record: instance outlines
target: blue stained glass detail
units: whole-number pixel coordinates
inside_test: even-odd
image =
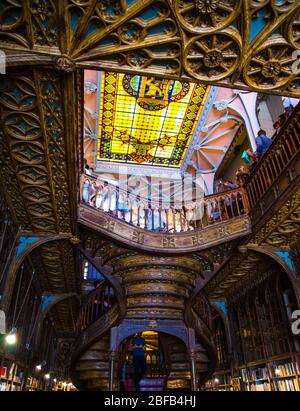
[[[251,43],[256,37],[265,27],[265,18],[267,13],[266,9],[263,9],[258,12],[258,16],[257,18],[252,20],[250,30],[250,37],[249,39]]]
[[[160,13],[164,11],[165,10],[164,7],[152,6],[152,7],[148,9],[139,16],[139,18],[140,18],[147,21],[151,20],[155,18],[160,15]]]
[[[166,23],[161,24],[153,27],[148,30],[149,35],[155,35],[162,34],[163,36],[168,29],[173,27],[173,26],[170,22],[166,22]]]
[[[102,24],[98,23],[91,23],[89,26],[87,31],[84,36],[85,39],[89,37],[89,36],[93,34],[102,28]]]
[[[16,10],[14,10],[14,13],[16,14],[10,13],[6,13],[5,15],[5,19],[3,20],[3,24],[6,25],[8,25],[16,23],[20,18],[21,14],[21,10],[16,13]]]
[[[222,311],[225,316],[229,315],[228,314],[228,311],[226,305],[224,301],[212,301],[212,303],[216,306]]]
[[[79,19],[80,21],[81,15],[79,13],[75,13],[73,12],[71,16],[71,22],[72,30],[74,31],[76,28],[78,24]]]
[[[60,298],[59,296],[51,295],[43,295],[42,298],[41,308],[41,312],[45,311],[51,302],[58,300]]]
[[[294,268],[293,263],[291,259],[288,251],[283,252],[279,251],[276,251],[275,254],[277,254],[280,258],[284,260],[285,264],[293,271],[294,271]]]
[[[128,0],[126,1],[127,5],[127,6],[131,6],[139,0]]]
[[[17,257],[24,252],[27,246],[32,244],[40,240],[40,237],[31,236],[31,237],[20,236],[18,242],[16,253],[16,255]]]
[[[117,45],[118,42],[117,42],[116,38],[112,37],[107,37],[96,45],[97,47],[112,46]]]

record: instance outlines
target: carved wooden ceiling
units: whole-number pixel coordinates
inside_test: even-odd
[[[14,215],[15,224],[22,231],[50,236],[54,234],[69,233],[71,238],[76,235],[76,169],[74,160],[77,149],[74,138],[73,127],[73,117],[69,120],[69,115],[75,107],[76,100],[67,86],[69,81],[62,73],[45,69],[12,69],[6,76],[1,78],[0,91],[0,179],[4,195]],[[59,242],[49,243],[39,249],[39,259],[34,253],[35,266],[44,292],[57,293],[78,292],[79,288],[78,271],[75,266],[72,243],[66,239]],[[74,321],[70,317],[75,311],[75,302],[63,301],[53,310],[61,325],[57,327],[63,331],[72,331]]]
[[[54,65],[59,68],[72,71],[77,67],[98,68],[144,74],[148,73],[200,82],[268,92],[287,93],[299,97],[299,70],[297,66],[300,32],[300,5],[298,1],[282,0],[251,0],[247,1],[235,0],[96,0],[30,0],[25,2],[20,0],[2,0],[0,7],[0,48],[8,53],[8,63],[15,58],[10,56],[11,52],[18,55],[18,64],[28,63],[33,64],[41,62]]]
[[[151,75],[262,92],[269,92],[300,97],[300,76],[296,61],[300,48],[300,5],[298,1],[272,0],[243,1],[239,0],[58,0],[0,0],[0,51],[5,53],[9,70],[5,77],[1,77],[0,90],[0,177],[4,193],[18,227],[29,232],[68,233],[77,236],[77,152],[76,131],[83,128],[77,110],[77,97],[81,98],[75,70],[82,68],[103,69],[145,75]],[[43,258],[33,255],[41,263],[37,265],[44,291],[54,292],[80,292],[71,242],[65,240],[50,246],[43,246]],[[69,301],[63,301],[57,306],[56,315],[63,331],[72,329],[74,309]]]

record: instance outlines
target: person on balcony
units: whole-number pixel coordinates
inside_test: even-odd
[[[228,217],[231,218],[235,215],[237,215],[237,209],[235,200],[235,196],[231,194],[227,194],[225,198],[225,204],[227,212]],[[229,179],[223,183],[224,187],[224,191],[226,191],[233,190],[237,188],[237,185],[233,183],[233,181]]]
[[[237,186],[242,186],[245,182],[247,179],[249,175],[249,172],[246,170],[244,165],[241,165],[236,172],[236,180]]]
[[[248,166],[248,169],[251,174],[252,172],[258,163],[259,159],[257,154],[252,152],[251,149],[248,149],[246,152],[246,153],[249,158],[249,162],[247,162]]]
[[[135,383],[136,391],[139,391],[139,384],[144,375],[146,371],[146,357],[145,353],[146,347],[146,342],[144,338],[142,337],[142,333],[136,333],[132,341],[132,352],[134,372],[134,379]]]
[[[86,158],[84,158],[84,170],[85,174],[92,176],[92,171],[89,166],[87,162]]]
[[[256,142],[257,148],[256,153],[258,156],[259,160],[261,159],[263,155],[264,155],[271,144],[272,142],[272,140],[266,136],[266,132],[263,130],[259,130],[256,138]]]
[[[278,134],[281,128],[281,124],[282,126],[280,119],[278,119],[273,125],[273,127],[275,131],[272,137],[272,140],[274,140]]]

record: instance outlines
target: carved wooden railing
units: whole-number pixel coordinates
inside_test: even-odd
[[[81,182],[81,202],[91,207],[99,209],[109,214],[130,224],[147,230],[174,233],[200,229],[207,226],[225,221],[248,213],[248,203],[247,196],[243,188],[239,188],[208,196],[201,199],[183,204],[162,203],[152,201],[123,190],[100,179],[89,175],[82,175]]]
[[[291,116],[286,120],[277,136],[275,138],[267,151],[254,169],[251,175],[245,183],[245,188],[248,195],[250,208],[254,207],[267,191],[276,181],[280,175],[285,172],[287,168],[292,161],[300,152],[300,104],[298,104]]]
[[[210,331],[212,328],[212,320],[210,303],[209,302],[205,295],[201,293],[200,293],[194,297],[192,304],[192,308],[198,316],[204,323],[208,328]]]
[[[117,304],[117,298],[116,300],[114,289],[106,279],[100,285],[88,294],[87,299],[81,308],[77,323],[77,332],[79,333],[96,321],[111,309],[115,305]]]
[[[209,302],[207,298],[202,294],[198,294],[193,300],[191,304],[187,307],[185,315],[186,322],[190,327],[194,328],[196,335],[197,339],[206,350],[207,355],[209,360],[209,369],[205,372],[201,373],[199,380],[199,386],[201,386],[212,376],[215,371],[217,364],[217,355],[213,339],[212,328],[212,323],[211,310]]]

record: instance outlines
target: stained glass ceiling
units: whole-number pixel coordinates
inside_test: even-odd
[[[134,164],[153,165],[169,167],[180,167],[197,122],[202,110],[209,87],[204,85],[150,77],[110,72],[103,72],[102,76],[99,100],[99,133],[98,160]]]

